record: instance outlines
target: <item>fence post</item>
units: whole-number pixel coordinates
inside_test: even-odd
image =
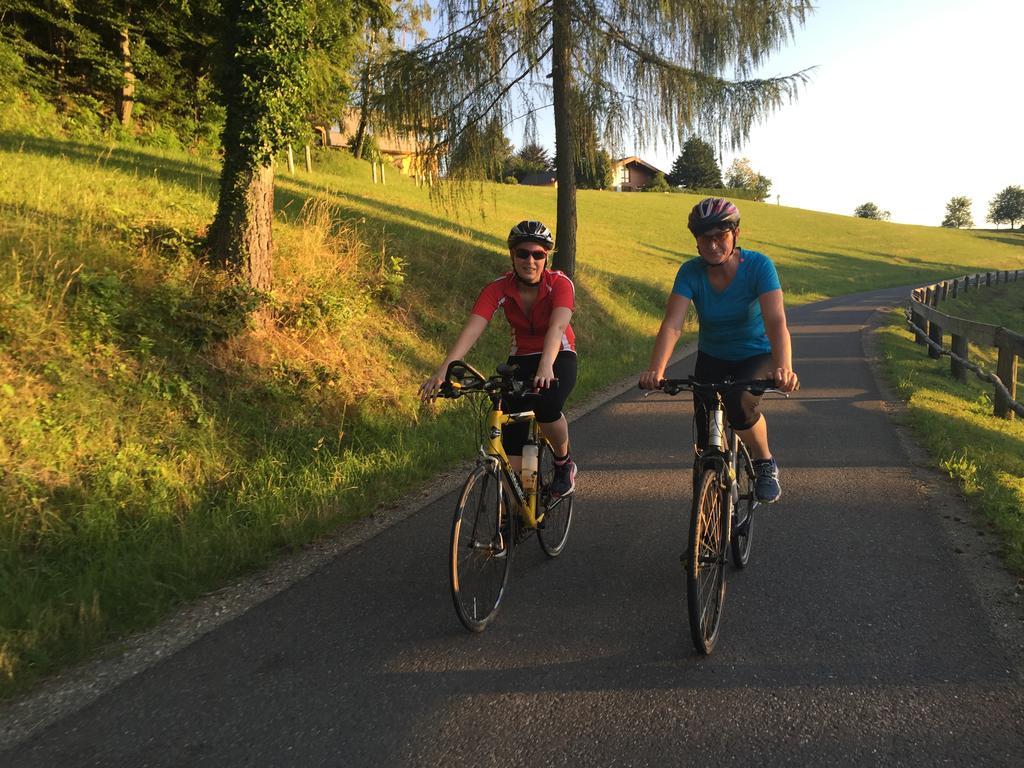
[[[375,185],[377,182],[377,165],[376,161],[371,161],[372,172],[373,182]]]
[[[936,343],[941,346],[943,340],[941,327],[938,322],[933,320],[929,322],[929,338]],[[939,291],[938,286],[929,289],[929,305],[936,308],[939,302]],[[941,357],[939,351],[929,345],[928,351],[929,357],[936,359]]]
[[[304,148],[305,156],[305,167],[307,172],[312,172],[311,153],[310,147],[307,143]]]
[[[925,321],[922,315],[911,304],[911,322],[918,328],[925,329]],[[915,342],[921,345],[925,345],[925,336],[922,331],[914,330]],[[912,293],[912,298],[919,302],[923,302],[924,298],[921,289],[915,289]]]
[[[952,298],[955,299],[958,297],[959,289],[959,278],[954,278],[952,285]]]
[[[940,290],[941,288],[941,301],[947,300],[949,289],[949,282],[944,280],[941,285]]]
[[[287,149],[287,153],[288,169],[290,174],[294,174],[295,170],[293,152],[291,144],[288,144]]]
[[[985,276],[986,278],[986,287],[990,287],[992,283],[992,274],[991,272],[987,272]]]
[[[1004,337],[1005,329],[1001,327],[996,333],[996,337],[998,353],[997,368],[997,375],[1009,392],[1011,398],[1015,398],[1018,368],[1017,359],[1012,341]],[[1009,400],[996,388],[994,400],[994,412],[996,416],[1011,419],[1016,415],[1010,407]]]
[[[956,334],[951,334],[951,352],[967,361],[969,355],[968,346],[968,342],[966,338]],[[967,382],[967,373],[968,369],[955,358],[951,356],[951,373],[954,379],[963,383]]]

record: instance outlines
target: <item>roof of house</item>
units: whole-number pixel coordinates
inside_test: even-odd
[[[648,163],[637,156],[631,156],[613,161],[613,165],[616,169],[625,165],[634,164],[644,167],[653,173],[665,173],[664,171]]]

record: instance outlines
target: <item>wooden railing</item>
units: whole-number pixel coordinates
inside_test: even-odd
[[[1014,400],[1017,382],[1018,358],[1024,356],[1024,335],[1002,327],[968,320],[943,313],[937,308],[944,300],[955,298],[960,294],[994,285],[1018,281],[1024,277],[1024,270],[990,272],[960,277],[917,288],[911,293],[910,310],[910,324],[917,342],[927,346],[929,355],[935,359],[948,354],[951,360],[951,373],[957,380],[966,381],[967,371],[972,370],[981,378],[992,383],[995,389],[994,412],[998,417],[1011,418],[1014,413],[1024,417],[1024,406]],[[985,373],[969,360],[968,343],[997,348],[998,354],[996,375]],[[951,350],[942,345],[946,332],[951,336]]]

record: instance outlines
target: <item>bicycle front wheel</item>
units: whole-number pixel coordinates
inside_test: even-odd
[[[718,638],[726,588],[725,575],[725,553],[727,533],[726,506],[723,502],[723,493],[717,472],[708,468],[701,475],[691,514],[687,571],[687,602],[691,638],[696,649],[706,655],[711,653]]]
[[[749,561],[752,544],[754,519],[754,511],[758,504],[755,494],[755,480],[752,462],[745,446],[739,443],[736,459],[736,479],[738,496],[733,513],[732,535],[730,539],[733,563],[740,568],[744,568]]]
[[[463,625],[470,631],[482,632],[498,611],[507,583],[512,558],[513,516],[504,501],[499,471],[491,464],[480,464],[475,468],[466,481],[455,511],[451,533],[450,554],[450,586],[456,612]]]
[[[549,490],[554,477],[554,454],[549,444],[542,443],[539,457],[538,472],[538,506],[544,517],[538,525],[538,541],[544,553],[550,557],[557,557],[563,550],[567,541],[573,517],[574,494],[564,497],[554,498]]]

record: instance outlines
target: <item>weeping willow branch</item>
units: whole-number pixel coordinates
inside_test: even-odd
[[[396,56],[387,64],[381,114],[390,126],[415,131],[424,150],[450,178],[474,178],[458,174],[459,164],[493,167],[495,154],[508,150],[503,128],[511,121],[526,116],[528,121],[550,100],[545,72],[552,71],[557,79],[556,125],[568,126],[556,140],[556,155],[566,169],[574,166],[573,160],[629,133],[643,146],[653,137],[674,144],[690,132],[727,134],[734,147],[747,137],[754,122],[795,97],[810,76],[811,68],[784,77],[750,78],[770,53],[790,39],[812,9],[811,0],[441,0],[449,25],[443,36]],[[559,202],[559,227],[570,226]],[[554,41],[556,15],[560,43]]]

